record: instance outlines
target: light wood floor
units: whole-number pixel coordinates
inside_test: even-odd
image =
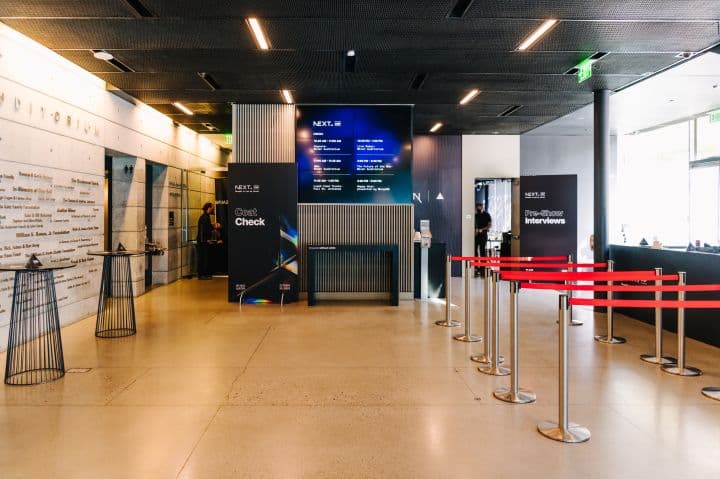
[[[62,329],[67,368],[91,368],[89,372],[74,372],[51,384],[28,387],[0,386],[0,478],[286,478],[363,477],[414,478],[703,478],[720,479],[720,403],[700,396],[702,386],[720,385],[720,350],[689,340],[687,362],[706,371],[700,378],[671,377],[637,357],[653,348],[653,327],[618,316],[615,334],[629,338],[627,344],[610,346],[593,342],[594,327],[604,333],[604,320],[583,309],[575,314],[587,324],[571,329],[570,419],[591,429],[591,441],[571,446],[546,439],[535,432],[538,421],[557,418],[557,294],[538,291],[521,292],[521,386],[536,391],[539,400],[531,405],[511,405],[494,400],[492,392],[509,381],[480,374],[467,357],[482,346],[453,341],[450,336],[461,331],[434,326],[445,310],[442,304],[405,301],[397,309],[375,303],[321,303],[310,309],[303,302],[286,307],[226,304],[224,279],[209,281],[185,280],[153,291],[137,299],[138,335],[127,339],[99,340],[94,337],[94,317]],[[507,354],[507,286],[502,287],[503,354]],[[674,335],[666,335],[667,354],[675,354]],[[474,332],[482,334],[479,318]]]

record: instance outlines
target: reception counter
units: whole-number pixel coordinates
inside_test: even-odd
[[[687,272],[687,284],[720,284],[720,254],[664,249],[653,249],[645,247],[620,245],[610,245],[610,259],[615,260],[615,270],[651,270],[660,266],[665,274],[673,274],[679,271]],[[688,337],[720,347],[720,310],[687,309],[686,314],[686,333]],[[654,310],[635,309],[629,310],[618,308],[618,312],[654,325]],[[675,310],[664,310],[663,315],[663,325],[665,329],[675,332],[677,324],[677,314]],[[720,294],[716,292],[688,292],[686,298],[690,300],[697,299],[720,299]],[[653,293],[616,293],[617,299],[654,299]],[[677,299],[677,293],[665,293],[663,299]]]

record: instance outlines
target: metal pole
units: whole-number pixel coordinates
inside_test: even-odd
[[[470,278],[472,274],[473,268],[471,261],[465,261],[465,279],[464,277],[465,284],[465,333],[452,336],[456,340],[466,342],[477,342],[482,340],[482,337],[471,335],[471,297]]]
[[[518,330],[518,295],[520,288],[520,283],[513,280],[510,284],[510,338],[511,360],[510,369],[511,369],[510,384],[509,388],[505,387],[497,389],[493,395],[498,399],[507,402],[522,404],[534,402],[536,400],[536,396],[534,392],[519,388],[519,362],[518,355],[519,351]]]
[[[702,394],[707,397],[715,400],[720,401],[720,387],[706,387],[702,389]]]
[[[484,333],[485,340],[483,344],[483,352],[479,354],[473,355],[469,358],[473,361],[480,363],[487,364],[491,362],[490,346],[490,342],[492,328],[491,321],[491,310],[492,306],[491,289],[491,267],[486,267],[483,274],[484,278],[484,282],[483,286],[484,290],[483,320],[484,328]]]
[[[588,441],[592,433],[586,428],[569,422],[568,403],[568,354],[568,323],[567,318],[569,301],[567,294],[561,294],[559,300],[559,312],[558,316],[559,332],[559,388],[558,392],[559,400],[558,421],[544,421],[538,424],[538,431],[543,435],[551,439],[567,443],[578,443]]]
[[[573,317],[573,309],[570,305],[569,314],[569,324],[572,326],[579,326],[584,324],[584,322],[579,320],[575,320]],[[573,262],[573,255],[569,254],[567,258],[567,263],[572,264]],[[570,300],[573,296],[573,291],[568,289],[567,293]],[[574,283],[571,281],[565,281],[565,283],[570,285]],[[570,267],[567,271],[577,271],[571,268]]]
[[[594,339],[599,342],[609,344],[620,344],[626,342],[625,338],[619,337],[615,337],[613,334],[613,307],[608,305],[606,314],[607,318],[607,331],[606,335],[597,335]],[[607,260],[607,272],[614,272],[614,260]],[[608,291],[606,295],[608,300],[613,300],[613,295],[612,291]],[[613,285],[613,281],[608,281],[607,284],[609,288]]]
[[[662,366],[662,370],[670,374],[685,376],[698,376],[702,374],[702,371],[694,367],[686,366],[685,361],[685,308],[681,306],[678,308],[677,331],[677,365],[670,364]],[[678,285],[686,285],[686,272],[678,272]],[[678,301],[685,301],[685,291],[678,291]]]
[[[663,323],[662,316],[663,312],[662,308],[659,306],[655,308],[655,354],[643,354],[639,357],[644,361],[656,364],[674,364],[678,361],[674,358],[663,356]],[[655,301],[662,301],[663,296],[662,291],[658,289],[655,293]],[[655,272],[656,276],[662,276],[663,272],[663,268],[655,268]],[[663,284],[662,279],[655,280],[656,287],[661,288]]]
[[[500,376],[510,375],[510,370],[504,367],[500,366],[499,355],[499,292],[498,287],[499,275],[499,271],[492,271],[492,322],[491,335],[487,334],[486,341],[488,342],[493,341],[489,352],[491,361],[489,364],[478,367],[479,371],[485,374]]]
[[[451,308],[452,304],[451,299],[451,290],[452,268],[452,258],[449,254],[446,258],[445,292],[445,320],[440,320],[435,322],[436,325],[447,327],[459,327],[461,322],[451,319]]]

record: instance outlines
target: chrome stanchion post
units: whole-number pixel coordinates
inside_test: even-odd
[[[559,401],[558,422],[545,421],[538,424],[538,431],[543,435],[551,439],[567,443],[578,443],[588,441],[591,435],[590,431],[586,428],[569,422],[568,403],[568,323],[567,319],[568,307],[568,296],[561,293],[559,301],[559,316],[558,320],[559,328]]]
[[[706,387],[702,389],[702,394],[707,397],[715,400],[720,401],[720,387]]]
[[[575,326],[584,325],[583,321],[573,319],[573,309],[570,305],[569,314],[569,322],[571,326]],[[569,254],[567,258],[568,265],[573,263],[573,255]],[[567,290],[567,293],[570,300],[573,296],[573,290]],[[565,281],[566,285],[571,285],[575,282],[571,281]],[[566,271],[578,271],[570,268]]]
[[[639,357],[644,361],[660,365],[670,364],[674,364],[678,361],[675,358],[663,356],[663,332],[662,307],[658,306],[655,309],[655,354],[643,354]],[[659,288],[655,293],[655,301],[662,301],[663,295],[661,289],[663,283],[661,279],[656,279],[655,286]],[[656,276],[662,276],[663,272],[663,268],[655,268],[655,272]]]
[[[608,344],[620,344],[626,342],[625,338],[619,337],[615,337],[613,334],[613,307],[608,305],[606,314],[607,318],[607,330],[606,335],[599,335],[594,338],[596,341]],[[614,272],[614,260],[607,260],[607,272]],[[613,299],[613,291],[608,291],[606,296],[609,301]],[[612,287],[613,281],[607,281],[607,287]]]
[[[674,365],[670,364],[662,366],[662,370],[670,374],[684,376],[698,376],[702,374],[702,371],[694,367],[686,366],[685,361],[685,308],[681,305],[678,309],[677,330],[677,336],[678,340],[677,347],[677,364]],[[678,285],[683,286],[686,284],[686,272],[678,272]],[[685,291],[678,291],[678,301],[685,301]]]
[[[484,331],[483,332],[485,340],[483,344],[483,352],[479,354],[470,356],[470,359],[475,362],[486,364],[490,363],[491,361],[490,347],[492,326],[491,321],[491,310],[492,306],[491,289],[491,267],[485,267],[483,275],[484,279],[484,285],[483,283],[484,293],[483,316]]]
[[[499,292],[498,287],[499,275],[499,271],[492,271],[492,324],[490,332],[486,336],[486,342],[492,342],[489,352],[491,362],[486,365],[478,367],[479,371],[485,374],[500,376],[510,375],[510,370],[504,367],[500,366],[499,353]]]
[[[534,402],[536,398],[535,392],[519,388],[519,366],[518,315],[518,295],[520,288],[520,283],[517,281],[510,281],[510,340],[511,360],[510,367],[511,371],[510,380],[510,387],[499,388],[494,392],[494,396],[498,399],[507,402],[522,404]]]
[[[472,274],[473,268],[471,261],[466,261],[465,268],[465,279],[464,277],[465,285],[465,333],[453,336],[455,340],[466,342],[476,342],[481,341],[482,337],[471,335],[471,297],[470,278]]]
[[[451,290],[452,268],[452,258],[449,254],[446,259],[445,291],[446,298],[445,307],[445,320],[440,320],[435,322],[436,325],[447,327],[459,327],[461,322],[451,319],[451,308],[452,304],[451,299]]]

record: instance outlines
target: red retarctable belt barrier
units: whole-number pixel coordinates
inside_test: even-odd
[[[625,308],[663,308],[706,309],[720,309],[720,300],[694,300],[690,301],[664,300],[659,301],[651,300],[618,300],[596,299],[572,298],[569,300],[571,305],[620,307]]]
[[[462,256],[451,256],[451,261],[477,261],[500,262],[504,261],[509,262],[521,262],[544,261],[567,261],[568,257],[566,256],[537,256],[515,257],[484,257]]]
[[[570,291],[587,291],[610,292],[650,292],[707,291],[720,291],[720,285],[664,285],[660,286],[652,285],[583,285],[571,284],[549,283],[534,283],[522,282],[520,287],[524,289],[547,290]],[[677,275],[665,275],[661,276],[657,276],[656,279],[666,281],[677,281]]]
[[[606,268],[608,263],[546,263],[528,264],[506,263],[480,262],[471,262],[471,265],[478,267],[508,268],[511,269],[570,269],[583,268]]]
[[[664,276],[657,276],[655,271],[629,271],[607,272],[539,272],[512,271],[501,273],[501,279],[512,281],[643,281],[652,281],[662,279]],[[678,275],[669,275],[664,278],[678,280]]]

